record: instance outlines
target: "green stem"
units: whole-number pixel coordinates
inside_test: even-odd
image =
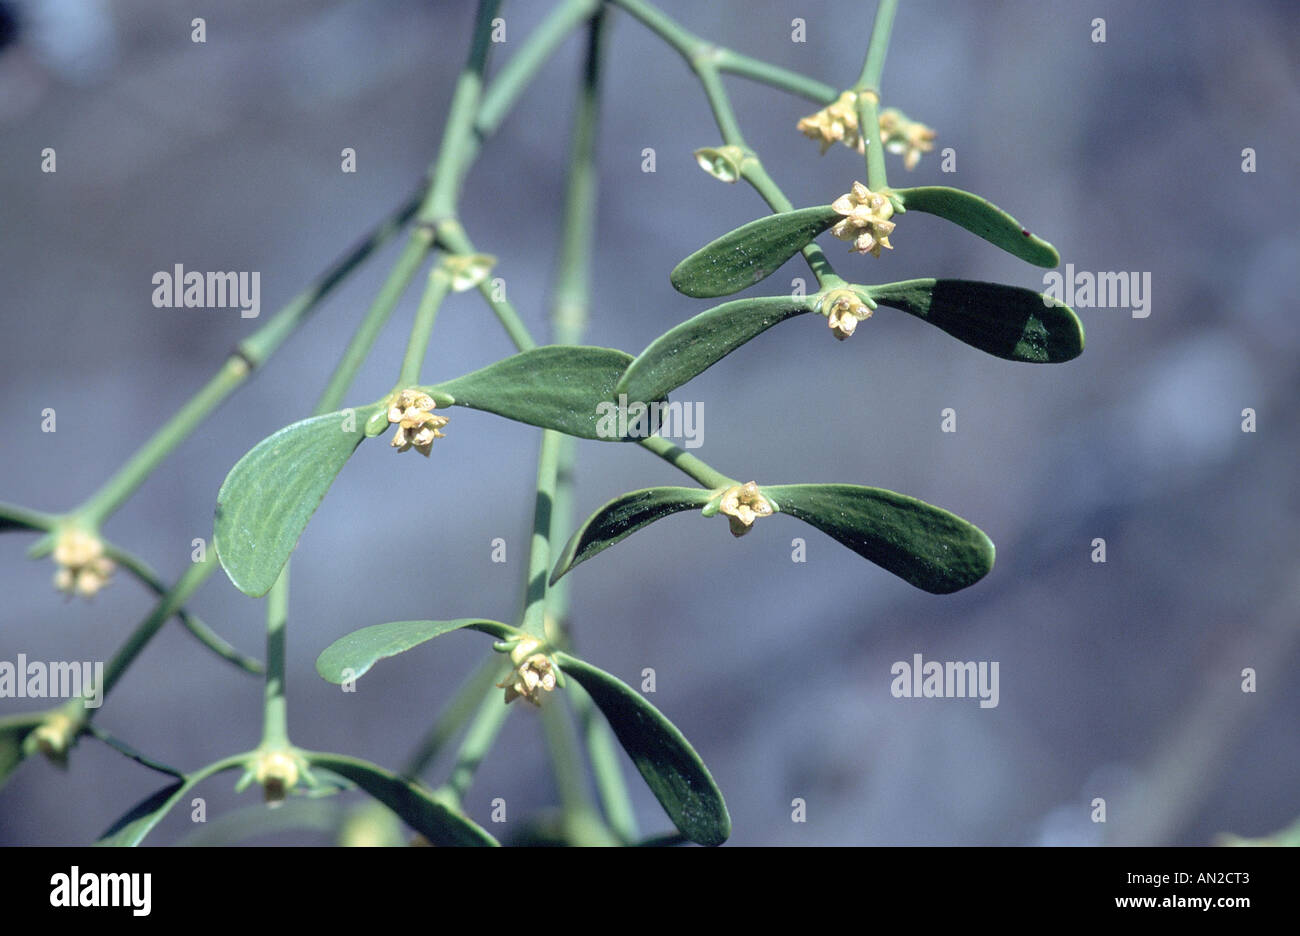
[[[879,136],[879,107],[881,78],[897,6],[897,0],[880,0],[862,70],[854,90],[857,94],[857,109],[861,136],[865,144],[868,188],[876,192],[884,191],[888,186],[883,148]]]
[[[862,132],[862,138],[865,144],[866,156],[867,186],[872,192],[884,192],[888,187],[887,173],[884,155],[884,147],[880,138],[879,123],[879,100],[873,92],[863,92],[858,95],[856,105],[860,128],[876,128],[873,133]]]
[[[264,697],[264,724],[261,747],[271,749],[288,747],[289,743],[287,724],[287,706],[285,694],[286,629],[289,588],[289,563],[285,566],[268,595],[266,613],[266,677]]]
[[[728,96],[719,75],[727,56],[726,51],[701,40],[642,0],[609,0],[633,15],[683,55],[700,81],[726,144],[747,149]],[[755,155],[748,153],[742,163],[742,175],[775,212],[793,210],[792,204],[763,168]],[[811,243],[801,250],[821,288],[836,287],[845,282],[836,274],[817,243]]]
[[[728,145],[733,145],[744,149],[748,148],[739,127],[729,96],[725,90],[714,57],[714,50],[710,49],[695,56],[692,60],[692,66],[703,88],[724,141]]]
[[[247,672],[256,675],[264,674],[264,666],[258,661],[243,654],[183,606],[177,609],[177,616],[185,628],[208,649]],[[169,586],[144,560],[104,540],[104,554],[109,558],[127,570],[160,598],[166,597]]]
[[[139,654],[167,620],[177,611],[217,567],[216,558],[210,554],[205,561],[192,564],[182,575],[175,585],[153,610],[135,629],[107,664],[104,672],[100,702],[107,696]],[[67,714],[80,724],[87,722],[99,708],[85,708],[84,699],[93,697],[94,693],[86,693],[82,698],[70,700],[66,706]]]
[[[741,168],[743,177],[767,203],[774,212],[784,212],[793,210],[793,206],[786,195],[767,173],[760,160],[755,156],[749,155],[742,162]],[[836,274],[828,259],[818,244],[814,241],[805,246],[801,252],[815,276],[821,289],[834,288],[845,285],[845,281]]]
[[[495,285],[488,279],[479,285],[479,291],[485,298],[519,352],[529,350],[537,344],[513,307],[504,294],[497,297]],[[451,253],[458,255],[474,254],[478,252],[460,224],[454,221],[444,221],[437,228],[439,246]]]
[[[420,745],[412,755],[402,773],[406,776],[414,779],[424,773],[451,739],[458,732],[482,703],[500,677],[502,668],[501,659],[493,653],[468,677],[447,705],[441,711]]]
[[[484,92],[474,128],[480,141],[494,133],[519,97],[529,85],[539,69],[558,49],[570,32],[600,8],[600,0],[565,0],[544,19],[525,40],[518,51],[505,64]]]
[[[701,460],[659,436],[654,436],[639,440],[637,444],[653,453],[688,475],[706,488],[713,489],[735,486],[739,482],[719,472]]]
[[[525,632],[544,642],[547,637],[545,629],[545,601],[551,561],[551,546],[550,542],[553,500],[558,470],[558,457],[562,434],[552,430],[544,430],[539,450],[533,530],[530,545],[524,607],[521,626]]]
[[[838,96],[836,89],[824,83],[778,66],[720,47],[715,54],[714,62],[721,71],[750,79],[807,99],[815,103],[826,105],[832,103]]]
[[[544,701],[541,712],[542,725],[548,752],[562,807],[566,813],[590,812],[592,805],[590,795],[582,768],[582,756],[577,746],[568,715],[564,708],[562,699],[552,698]]]
[[[426,288],[419,304],[406,349],[398,380],[398,387],[405,388],[419,384],[420,370],[424,361],[439,307],[450,290],[451,280],[446,270],[440,266],[435,266],[431,271]]]
[[[641,0],[609,0],[614,5],[620,7],[658,35],[689,61],[708,44],[684,28],[652,5]]]
[[[315,312],[325,298],[381,246],[387,242],[414,214],[426,187],[423,183],[401,205],[330,266],[254,333],[242,341],[215,376],[159,429],[132,458],[80,507],[72,512],[84,514],[96,528],[132,495],[162,460],[192,433],[202,421],[258,368],[264,365],[286,339]]]
[[[457,196],[461,182],[477,150],[473,140],[473,130],[483,88],[483,77],[491,44],[491,22],[500,6],[500,0],[480,0],[478,7],[468,60],[457,80],[437,160],[434,182],[419,213],[419,221],[432,223],[455,214]]]
[[[456,760],[445,787],[459,805],[469,789],[479,766],[493,744],[511,710],[495,693],[489,693],[480,704],[474,718],[458,751]],[[498,676],[503,678],[508,669],[497,669]]]
[[[860,92],[868,89],[879,95],[881,77],[897,7],[899,0],[880,0],[874,20],[872,32],[862,70],[854,90]]]
[[[431,249],[433,236],[427,227],[418,227],[413,232],[402,252],[344,352],[315,408],[315,415],[323,415],[339,408],[358,371],[368,356],[376,338]]]
[[[581,342],[588,316],[590,269],[596,206],[597,175],[595,157],[598,127],[601,54],[607,23],[603,11],[592,20],[572,136],[557,281],[552,295],[551,310],[554,339],[563,345]],[[632,807],[616,756],[612,754],[612,734],[606,722],[593,714],[593,705],[574,680],[569,682],[572,712],[578,716],[604,813],[616,835],[626,837],[627,829],[636,830]],[[580,761],[566,722],[551,704],[543,712],[548,747],[561,799],[567,810],[590,809],[588,790],[576,766]],[[565,435],[559,442],[550,529],[550,544],[564,543],[572,523],[576,440]],[[552,637],[567,644],[570,577],[565,577],[547,590],[544,602],[544,627]]]
[[[0,530],[10,527],[18,527],[38,531],[51,531],[58,521],[53,515],[31,510],[12,504],[0,502]]]

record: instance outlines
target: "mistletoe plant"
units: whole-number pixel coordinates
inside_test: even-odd
[[[562,0],[488,85],[484,77],[499,0],[480,0],[467,62],[458,79],[438,155],[425,183],[359,244],[240,345],[217,374],[92,498],[61,515],[3,506],[0,528],[40,531],[32,556],[54,555],[57,588],[92,597],[120,567],[159,595],[159,602],[112,659],[96,692],[106,696],[165,622],[175,617],[207,648],[244,670],[265,675],[265,717],[259,746],[184,773],[137,752],[96,725],[83,700],[0,722],[0,778],[36,750],[63,764],[80,736],[94,736],[149,767],[171,774],[172,782],[122,816],[100,839],[107,844],[138,844],[192,787],[221,772],[242,771],[240,785],[259,784],[271,802],[359,787],[381,805],[355,812],[337,830],[343,842],[399,841],[397,817],[433,844],[497,844],[462,808],[463,797],[517,698],[539,707],[563,805],[557,822],[535,824],[531,840],[581,843],[724,842],[731,828],[722,794],[701,759],[674,724],[631,687],[580,656],[568,632],[568,572],[656,520],[686,510],[725,515],[732,535],[745,535],[759,519],[782,513],[810,524],[887,571],[930,593],[947,594],[974,584],[992,569],[995,547],[980,529],[945,510],[892,491],[846,483],[771,483],[733,478],[658,436],[613,432],[601,413],[620,397],[642,412],[766,329],[808,313],[824,316],[835,339],[846,340],[881,304],[908,313],[987,353],[1016,362],[1061,363],[1082,353],[1083,330],[1071,309],[1020,287],[945,279],[863,284],[839,276],[815,238],[828,229],[860,255],[913,246],[904,215],[915,210],[945,218],[1034,265],[1056,266],[1058,252],[987,200],[947,187],[894,188],[887,181],[885,150],[901,155],[908,170],[933,146],[934,132],[895,109],[881,110],[880,79],[897,0],[881,0],[857,83],[844,91],[697,38],[644,0]],[[454,631],[475,631],[492,638],[491,651],[433,724],[425,741],[398,773],[343,754],[306,751],[288,738],[284,684],[290,555],[339,472],[362,442],[390,432],[393,455],[453,445],[455,407],[469,407],[542,428],[523,609],[512,623],[477,618],[376,623],[349,634],[320,651],[315,667],[324,679],[344,685],[363,677],[377,662]],[[694,153],[701,167],[724,182],[746,181],[773,211],[702,246],[671,271],[672,284],[688,297],[726,297],[761,281],[801,252],[817,281],[817,292],[730,300],[670,328],[639,355],[583,344],[597,179],[594,159],[603,38],[614,7],[642,23],[688,62],[712,108],[722,141]],[[234,464],[216,497],[213,557],[195,562],[175,584],[166,584],[136,555],[102,537],[101,526],[176,446],[264,363],[343,279],[408,222],[405,246],[309,415],[263,440]],[[522,91],[571,30],[586,29],[585,63],[578,92],[549,346],[539,346],[515,309],[487,280],[497,259],[479,251],[457,216],[462,179]],[[865,155],[865,183],[847,177],[828,185],[829,203],[795,209],[742,136],[721,77],[739,75],[823,105],[796,128],[826,149],[838,143]],[[570,533],[571,479],[577,439],[638,445],[686,475],[691,484],[631,491],[605,504]],[[423,383],[423,365],[439,308],[451,293],[478,291],[519,352],[470,374]],[[219,563],[237,589],[266,599],[266,663],[243,657],[185,606]],[[347,402],[355,376],[396,304],[426,263],[430,266],[394,385],[370,402]],[[677,829],[671,836],[645,840],[639,832],[616,754],[620,744]],[[436,754],[458,735],[464,735],[448,778],[435,788],[420,780]],[[598,797],[587,792],[584,760],[589,764]]]

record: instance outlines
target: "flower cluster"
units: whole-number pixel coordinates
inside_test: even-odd
[[[758,488],[756,482],[751,481],[744,484],[734,486],[726,490],[721,497],[719,511],[728,517],[731,532],[733,536],[740,537],[749,531],[756,518],[769,516],[774,512],[771,504]]]
[[[859,321],[863,321],[871,316],[873,311],[861,298],[857,293],[850,289],[836,289],[827,293],[823,300],[821,308],[828,317],[828,322],[834,336],[840,340],[845,340],[853,334]]]
[[[900,111],[890,107],[879,114],[879,122],[882,141],[889,152],[904,155],[904,168],[910,171],[915,168],[922,154],[933,150],[936,133],[933,129],[919,122],[910,120]]]
[[[300,767],[297,757],[284,751],[275,750],[262,753],[257,760],[254,770],[254,780],[263,787],[265,800],[269,805],[276,806],[284,802],[288,793],[296,787],[300,776]]]
[[[832,203],[831,208],[844,217],[830,229],[837,238],[854,242],[853,251],[879,257],[881,247],[893,249],[887,238],[896,225],[890,220],[894,212],[893,203],[885,194],[870,191],[864,184],[855,181],[851,192],[841,196]]]
[[[798,122],[797,128],[808,137],[818,141],[822,155],[837,141],[861,153],[865,153],[865,142],[862,138],[857,111],[857,93],[845,90],[835,102]],[[924,124],[911,120],[897,108],[887,108],[878,116],[880,139],[890,153],[904,155],[904,166],[909,171],[915,168],[922,154],[933,150],[935,131]]]
[[[398,424],[398,429],[390,444],[403,452],[413,446],[425,456],[429,456],[434,439],[445,437],[439,430],[448,423],[448,418],[431,413],[436,407],[435,401],[427,394],[417,390],[405,389],[400,392],[390,407],[387,415],[390,424]]]
[[[107,584],[116,565],[104,553],[103,542],[94,534],[78,528],[66,528],[58,535],[53,556],[59,568],[54,577],[56,588],[68,594],[79,594],[89,599]]]
[[[80,725],[65,713],[61,711],[55,711],[44,720],[32,733],[28,740],[29,754],[32,748],[41,752],[51,761],[61,766],[66,764],[69,750],[81,729]]]
[[[511,651],[511,659],[516,668],[496,687],[505,689],[505,703],[508,704],[518,697],[522,697],[537,707],[541,705],[541,691],[550,692],[557,686],[557,678],[554,665],[548,656],[540,651],[541,643],[533,638],[524,638]]]
[[[860,135],[856,104],[857,95],[852,91],[844,91],[836,101],[812,115],[801,119],[796,128],[810,138],[819,141],[821,154],[825,153],[836,141],[865,153],[865,147]]]

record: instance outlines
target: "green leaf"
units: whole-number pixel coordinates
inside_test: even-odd
[[[510,625],[490,620],[468,618],[442,621],[400,621],[369,626],[350,633],[331,643],[317,658],[316,671],[327,681],[337,684],[359,678],[381,659],[397,655],[436,637],[463,628],[470,628],[503,640],[520,632]]]
[[[732,294],[755,284],[768,276],[830,226],[841,216],[828,206],[816,206],[767,216],[748,223],[712,241],[680,262],[670,274],[671,283],[679,291],[691,297],[710,298]]]
[[[229,578],[243,593],[256,597],[262,596],[273,586],[308,522],[341,469],[364,438],[364,424],[375,407],[326,414],[291,424],[259,443],[230,470],[218,494],[214,539],[218,557]]]
[[[1029,289],[998,284],[960,280],[917,279],[865,288],[876,302],[897,308],[932,324],[960,340],[995,356],[1009,360],[1036,363],[1053,363],[1071,360],[1082,353],[1084,342],[1083,326],[1073,310]]]
[[[600,431],[600,404],[611,399],[619,379],[633,359],[623,351],[589,346],[550,345],[523,352],[456,379],[425,388],[431,394],[450,396],[452,405],[465,406],[493,413],[507,418],[585,439],[611,441],[627,441]]]
[[[625,393],[632,400],[654,400],[684,384],[739,347],[780,322],[812,310],[812,300],[806,297],[779,296],[736,300],[717,306],[682,323],[660,336],[633,361],[619,382],[616,392]]]
[[[588,518],[572,535],[555,566],[550,579],[552,585],[576,565],[617,543],[648,524],[675,513],[691,509],[702,509],[713,496],[713,492],[703,489],[679,487],[656,487],[626,493],[608,502]]]
[[[0,719],[0,789],[6,783],[8,778],[25,758],[24,742],[28,735],[40,725],[44,717],[44,713],[32,713],[12,716]]]
[[[947,594],[974,584],[992,569],[995,553],[993,544],[981,530],[953,514],[916,499],[882,489],[844,484],[798,484],[794,485],[762,485],[762,492],[779,501],[780,511],[809,523],[869,560],[920,589],[937,594]]]
[[[313,767],[323,768],[349,780],[389,808],[411,827],[437,846],[494,846],[498,844],[492,836],[460,812],[438,798],[435,794],[414,782],[363,760],[335,754],[304,752],[304,756]]]
[[[1041,267],[1052,268],[1060,263],[1059,253],[1051,244],[1032,234],[1013,217],[983,198],[962,190],[940,185],[892,190],[908,211],[914,210],[936,215],[959,225],[991,243],[1028,262]]]
[[[241,754],[211,764],[190,775],[184,780],[169,785],[159,790],[139,803],[113,823],[101,836],[95,844],[99,846],[126,847],[137,846],[184,796],[191,789],[204,780],[219,773],[242,767],[248,758],[248,754]]]
[[[679,730],[639,693],[612,675],[568,654],[557,652],[553,657],[564,673],[577,681],[599,707],[634,764],[678,830],[700,845],[720,845],[730,834],[731,822],[723,797],[704,763]]]

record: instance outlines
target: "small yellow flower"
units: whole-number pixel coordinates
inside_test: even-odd
[[[744,484],[733,486],[724,492],[720,502],[719,511],[727,515],[732,535],[739,537],[749,532],[756,518],[770,516],[773,512],[772,506],[753,480]]]
[[[62,530],[58,535],[53,554],[55,561],[59,566],[54,578],[56,588],[68,594],[79,594],[89,599],[108,584],[116,565],[103,554],[103,541],[86,530],[70,527]]]
[[[888,219],[894,214],[893,203],[883,194],[870,191],[864,184],[855,181],[851,192],[841,196],[832,203],[832,209],[844,217],[830,229],[839,240],[854,241],[853,251],[879,257],[881,247],[892,249],[888,237],[896,225]]]
[[[873,311],[861,298],[857,293],[849,289],[837,289],[827,293],[822,302],[822,309],[828,316],[829,325],[835,337],[840,340],[845,340],[853,334],[859,321],[872,317]]]
[[[852,91],[844,91],[836,101],[812,115],[801,119],[796,128],[810,138],[819,141],[822,155],[837,141],[861,152],[865,152],[864,143],[860,136],[856,105],[856,94]]]
[[[60,711],[56,711],[47,717],[32,733],[30,743],[51,761],[61,766],[66,764],[68,753],[81,727],[72,718]]]
[[[269,804],[275,806],[283,803],[288,793],[296,787],[300,774],[298,759],[290,753],[283,751],[268,751],[260,755],[254,769],[254,780],[263,787],[265,800]]]
[[[904,154],[904,168],[910,171],[918,164],[922,154],[933,150],[936,134],[933,129],[919,122],[910,120],[899,110],[891,108],[882,112],[879,118],[882,142],[888,151],[895,154]]]
[[[557,684],[556,670],[553,663],[546,654],[540,652],[541,643],[534,638],[524,638],[511,650],[511,659],[516,668],[496,687],[505,689],[505,703],[508,704],[518,697],[522,697],[537,707],[541,705],[541,691],[553,691]]]
[[[425,456],[429,456],[434,439],[445,437],[439,430],[448,423],[448,418],[431,413],[437,406],[432,397],[418,390],[406,389],[400,392],[391,405],[387,414],[390,424],[398,424],[398,429],[391,442],[392,446],[404,452],[413,446]]]

